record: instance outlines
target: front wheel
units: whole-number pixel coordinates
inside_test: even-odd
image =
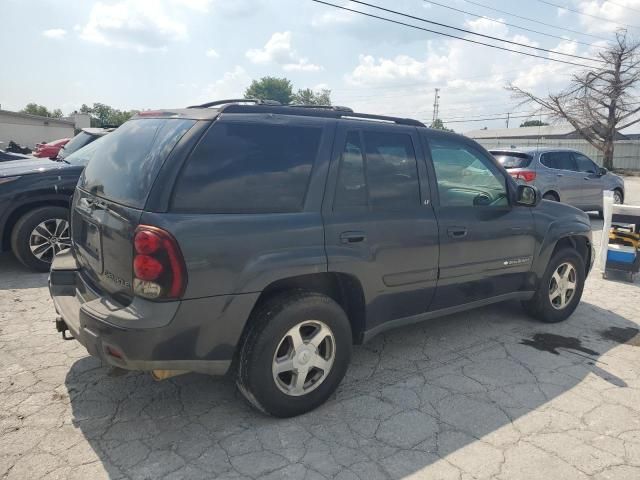
[[[345,313],[337,303],[327,296],[311,292],[298,291],[279,296],[267,302],[252,315],[250,327],[241,350],[236,383],[240,391],[250,403],[263,412],[278,417],[291,417],[310,411],[325,402],[336,389],[346,372],[351,356],[352,339],[350,325]]]
[[[585,280],[585,266],[583,258],[574,249],[566,248],[555,253],[551,259],[544,274],[540,280],[533,299],[523,302],[523,306],[528,313],[539,320],[548,323],[555,323],[565,320],[573,313],[581,299]]]
[[[66,208],[55,206],[48,206],[32,210],[24,214],[17,222],[13,229],[11,239],[12,250],[20,262],[30,269],[42,272],[48,272],[54,256],[59,252],[71,246],[69,222],[69,213]]]

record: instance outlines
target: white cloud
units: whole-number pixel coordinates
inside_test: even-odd
[[[55,39],[61,39],[65,37],[67,33],[67,31],[63,29],[57,28],[53,28],[55,29],[50,29],[42,31],[42,35],[48,38]]]
[[[209,12],[209,7],[213,0],[173,0],[171,1],[179,6],[183,6],[200,12],[205,13]]]
[[[185,40],[188,36],[188,31],[185,22],[179,19],[184,16],[179,13],[186,7],[193,8],[204,8],[204,4],[209,2],[201,2],[181,0],[164,1],[152,0],[121,0],[115,3],[108,3],[98,2],[93,5],[88,21],[82,28],[80,35],[82,39],[107,46],[133,49],[140,52],[165,49],[170,42]]]
[[[204,102],[228,98],[243,98],[245,90],[251,82],[251,78],[243,67],[239,66],[235,66],[232,70],[225,73],[221,78],[214,82],[207,85],[204,89],[200,98]]]
[[[359,55],[359,63],[351,73],[346,76],[347,82],[353,85],[371,85],[382,84],[392,81],[396,83],[406,81],[414,81],[424,80],[428,74],[426,62],[421,62],[407,55],[399,55],[392,59],[386,58],[376,58],[371,55]]]
[[[205,53],[206,56],[212,58],[217,58],[220,56],[218,52],[215,49],[211,48],[212,49],[208,49]]]
[[[258,49],[251,49],[246,52],[246,57],[252,62],[256,64],[262,64],[275,63],[281,65],[285,71],[303,71],[307,72],[323,70],[323,67],[309,62],[308,58],[299,56],[293,48],[291,44],[292,32],[286,31],[284,32],[275,32],[263,47]]]

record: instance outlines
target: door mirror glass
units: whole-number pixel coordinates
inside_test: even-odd
[[[540,194],[537,188],[533,186],[527,185],[517,185],[517,199],[516,201],[518,205],[529,206],[536,206],[539,202],[540,198]]]
[[[600,168],[599,171],[599,175],[602,176],[606,175],[608,172],[609,171],[605,168]]]

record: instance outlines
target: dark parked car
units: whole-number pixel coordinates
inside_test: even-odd
[[[99,138],[114,130],[113,128],[84,128],[67,143],[60,148],[57,158],[59,159],[63,159]]]
[[[578,305],[593,258],[590,221],[584,212],[562,203],[543,201],[536,187],[517,184],[486,150],[468,138],[428,128],[415,120],[359,114],[345,108],[306,108],[225,101],[185,109],[144,112],[105,138],[81,176],[72,202],[72,249],[55,256],[50,275],[50,290],[59,316],[55,327],[65,335],[68,331],[94,355],[119,368],[154,371],[159,378],[185,371],[235,375],[239,389],[254,406],[274,416],[293,416],[317,407],[333,393],[347,371],[352,347],[387,329],[506,300],[521,300],[526,310],[545,323],[565,320]]]
[[[97,143],[96,142],[67,157],[66,161],[53,161],[49,159],[24,159],[0,163],[0,252],[12,250],[17,258],[26,266],[37,271],[48,271],[54,254],[70,246],[69,225],[68,221],[70,200],[81,172],[88,161]]]

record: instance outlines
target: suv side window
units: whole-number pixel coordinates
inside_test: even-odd
[[[509,205],[506,183],[506,178],[491,159],[462,142],[452,139],[436,139],[429,139],[432,158],[435,170],[441,207],[501,207]]]
[[[361,141],[359,132],[355,131],[351,131],[347,135],[344,149],[342,153],[341,158],[336,189],[334,205],[334,209],[343,209],[351,207],[366,207],[368,204],[368,195],[364,169],[364,152]]]
[[[582,154],[575,153],[574,156],[577,165],[578,171],[587,173],[591,173],[595,174],[598,173],[599,167],[589,158]]]
[[[366,161],[366,175],[371,206],[373,210],[393,210],[409,208],[414,208],[420,205],[420,191],[416,158],[413,144],[410,135],[402,133],[364,131],[364,138]]]
[[[548,152],[543,154],[540,161],[545,166],[552,169],[578,171],[575,163],[571,152]]]
[[[296,212],[302,210],[314,161],[318,152],[322,131],[321,127],[262,124],[256,123],[217,122],[211,127],[199,143],[183,168],[175,186],[172,204],[173,211],[213,213],[269,213]]]
[[[338,210],[369,205],[372,210],[394,210],[417,207],[420,203],[420,192],[415,151],[409,134],[369,131],[361,134],[357,131],[350,131],[347,135],[340,163],[334,205],[334,209]]]

